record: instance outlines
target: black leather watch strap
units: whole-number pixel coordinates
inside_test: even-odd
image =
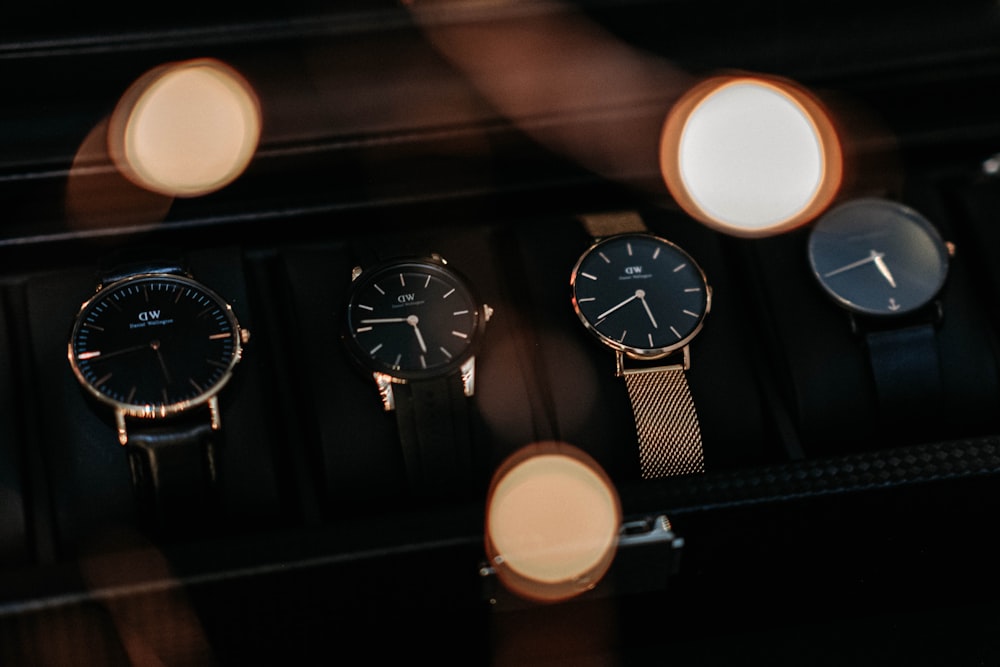
[[[903,428],[915,430],[932,421],[940,409],[944,393],[936,330],[932,322],[893,329],[868,332],[865,336],[879,402],[879,409],[882,425],[890,429]]]
[[[98,277],[100,285],[107,285],[130,276],[146,273],[188,274],[187,268],[180,253],[161,248],[147,248],[133,249],[126,251],[110,254],[104,257],[98,270]]]
[[[458,492],[472,487],[476,468],[474,461],[470,425],[470,398],[464,395],[460,374],[454,373],[449,376],[394,385],[395,407],[400,441],[411,491],[420,496],[428,497]]]
[[[143,525],[159,533],[167,535],[193,532],[207,523],[207,518],[215,513],[217,505],[217,489],[215,485],[218,469],[215,448],[220,434],[212,429],[207,413],[196,409],[197,419],[187,415],[148,425],[135,421],[129,426],[126,447],[138,512]],[[125,253],[107,255],[99,270],[100,284],[105,285],[139,274],[150,273],[187,274],[181,254],[159,248],[130,249]]]
[[[467,394],[463,378],[464,366],[444,376],[387,382],[392,393],[391,410],[395,415],[409,490],[414,497],[426,499],[443,498],[473,491],[482,480],[483,464],[475,455],[472,433],[472,396]],[[354,256],[362,269],[393,260],[422,260],[431,249],[425,243],[406,236],[391,237],[373,236],[355,239],[352,245]]]
[[[130,428],[126,447],[136,498],[143,523],[159,532],[170,534],[196,532],[210,523],[217,513],[219,508],[217,483],[220,461],[218,454],[220,431],[214,431],[207,421],[189,426],[159,425],[143,429]]]

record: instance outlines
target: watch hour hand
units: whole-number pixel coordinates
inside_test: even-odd
[[[169,385],[172,381],[170,374],[168,370],[162,353],[160,349],[160,341],[151,341],[150,347],[154,350],[162,373],[167,384]]]
[[[427,348],[418,326],[419,318],[414,314],[412,314],[403,320],[412,326],[419,345],[422,352],[427,353]]]
[[[641,302],[654,328],[658,328],[658,325],[645,298],[645,294],[644,290],[637,290],[636,296]]]
[[[896,286],[896,282],[883,258],[884,257],[883,253],[879,253],[874,258],[874,262],[879,271],[894,289]]]
[[[427,353],[427,348],[424,340],[419,329],[415,323],[413,326],[414,332],[416,335],[418,343],[422,352]]]

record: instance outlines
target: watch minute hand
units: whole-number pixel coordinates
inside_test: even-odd
[[[366,324],[394,323],[406,322],[407,318],[396,317],[398,318],[379,318],[361,319],[359,323]]]
[[[875,261],[883,255],[872,250],[870,255],[862,259],[840,267],[823,274],[824,277],[830,277],[855,268],[871,262]]]
[[[95,352],[85,353],[80,357],[85,358],[90,357],[96,359],[106,359],[115,357],[146,349],[151,349],[151,344],[147,342],[142,344],[132,346],[105,353],[99,351]]]
[[[637,294],[633,294],[632,296],[626,299],[604,312],[598,315],[597,319],[599,320],[604,318],[613,312],[627,304],[637,298]]]

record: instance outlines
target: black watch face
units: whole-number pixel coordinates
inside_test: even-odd
[[[686,252],[664,239],[649,234],[625,234],[600,241],[589,249],[578,261],[571,275],[572,301],[574,309],[584,325],[604,343],[631,356],[642,358],[654,358],[666,355],[684,346],[699,332],[710,307],[710,293],[703,271]]]
[[[79,381],[101,400],[121,408],[132,416],[165,416],[206,401],[224,385],[241,355],[240,330],[234,315],[226,303],[198,282],[180,276],[143,275],[125,279],[105,287],[83,305],[75,323],[69,345],[69,361]]]
[[[948,271],[949,251],[936,229],[923,217],[911,209],[892,201],[877,199],[860,199],[832,209],[818,220],[811,231],[808,243],[808,255],[814,275],[824,290],[843,307],[858,313],[885,316],[901,315],[918,309],[929,303],[943,287]]]
[[[353,283],[347,311],[345,342],[356,358],[368,369],[406,379],[415,379],[448,373],[468,359],[478,341],[484,321],[476,299],[466,281],[449,269],[433,261],[413,260],[393,262],[361,273]]]

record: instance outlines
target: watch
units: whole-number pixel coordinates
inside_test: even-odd
[[[828,211],[814,223],[807,241],[809,263],[813,274],[825,293],[850,314],[852,327],[865,340],[882,418],[886,425],[909,424],[933,414],[943,394],[936,329],[944,313],[938,296],[946,281],[954,246],[943,239],[935,227],[917,211],[895,201],[870,197],[848,201]]]
[[[690,344],[700,331],[711,306],[711,289],[700,266],[687,252],[668,240],[649,233],[639,214],[627,212],[584,216],[583,225],[596,239],[575,264],[570,279],[573,308],[586,329],[616,354],[616,376],[624,377],[636,424],[641,476],[645,479],[705,472],[699,420],[685,374],[690,365]]]
[[[195,524],[210,513],[215,501],[219,462],[216,451],[221,425],[219,393],[231,379],[250,334],[240,326],[229,303],[176,264],[155,264],[114,269],[102,275],[95,294],[83,303],[76,316],[68,346],[68,360],[75,376],[91,398],[112,408],[119,442],[125,446],[140,510],[158,529],[171,530]]]
[[[409,490],[417,496],[437,496],[470,489],[478,477],[478,459],[472,441],[469,400],[475,393],[476,354],[493,309],[479,300],[466,278],[451,268],[441,255],[426,257],[396,258],[367,268],[355,267],[345,315],[343,339],[353,359],[373,378],[385,411],[395,413]]]

